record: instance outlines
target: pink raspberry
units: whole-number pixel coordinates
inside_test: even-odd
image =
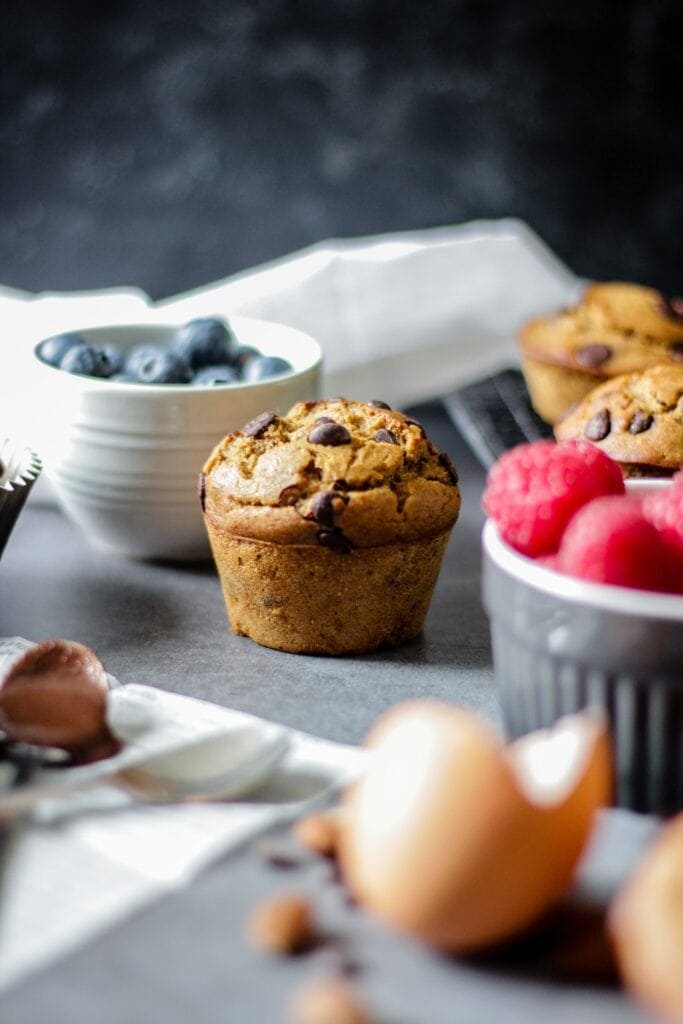
[[[644,514],[657,530],[668,551],[673,578],[673,585],[676,590],[683,593],[683,473],[678,473],[673,479],[671,485],[648,495],[643,502]]]
[[[624,484],[619,466],[596,446],[587,441],[569,441],[557,444],[551,441],[539,441],[519,446],[505,453],[490,470],[483,499],[484,510],[496,523],[504,540],[523,554],[533,557],[554,552],[558,548],[564,528],[576,511],[593,498],[610,494],[624,494]]]
[[[558,554],[558,570],[591,581],[647,590],[666,591],[670,589],[670,576],[666,548],[657,531],[645,516],[641,501],[632,497],[608,496],[595,499],[575,514],[565,531]]]

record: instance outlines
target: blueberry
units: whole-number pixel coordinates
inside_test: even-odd
[[[190,321],[181,327],[173,347],[174,352],[183,358],[195,370],[208,366],[224,365],[230,361],[230,355],[234,342],[234,337],[224,322],[215,318],[201,318]]]
[[[41,360],[55,367],[59,366],[62,359],[68,350],[79,344],[84,344],[84,339],[79,335],[72,332],[68,332],[51,337],[42,342],[38,348],[38,354]]]
[[[101,350],[83,342],[81,342],[69,348],[63,356],[59,364],[59,368],[67,372],[74,374],[95,377],[109,377],[110,369],[109,362],[106,356]]]
[[[238,345],[233,349],[230,362],[240,371],[243,371],[247,364],[256,357],[260,357],[261,353],[256,349],[247,345]]]
[[[114,345],[102,345],[101,350],[107,361],[109,366],[109,372],[107,376],[112,377],[119,374],[123,371],[125,361],[123,353]]]
[[[239,380],[239,374],[235,368],[227,365],[218,365],[214,366],[205,367],[197,372],[192,379],[192,384],[205,386],[208,385],[219,385],[233,383]]]
[[[293,368],[289,362],[282,358],[275,356],[259,356],[248,362],[244,369],[243,378],[244,382],[254,382],[263,380],[292,371]]]
[[[131,376],[135,382],[150,384],[178,384],[189,383],[191,372],[187,362],[176,353],[154,346],[147,346],[139,346],[131,350],[125,365],[125,372]]]

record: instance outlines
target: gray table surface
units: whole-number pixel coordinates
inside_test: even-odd
[[[330,882],[328,865],[311,859],[293,874],[275,871],[252,846],[218,862],[187,890],[161,901],[0,997],[0,1019],[5,1024],[51,1021],[73,1024],[148,1024],[280,1022],[287,995],[302,979],[332,968],[341,946],[362,967],[357,983],[380,1024],[484,1024],[574,1021],[579,1013],[588,1022],[634,1022],[649,1019],[613,985],[558,980],[547,959],[557,931],[545,933],[517,951],[474,963],[442,957],[384,930],[345,902],[340,888]],[[437,444],[450,452],[461,474],[464,507],[450,543],[425,630],[416,641],[396,651],[343,659],[294,656],[261,648],[228,632],[218,582],[210,564],[189,566],[150,564],[120,560],[93,550],[57,509],[29,506],[21,516],[1,564],[0,635],[73,638],[92,646],[117,677],[181,692],[252,712],[334,740],[357,743],[383,708],[417,694],[455,701],[498,719],[486,620],[479,594],[482,471],[436,403],[413,409]],[[243,939],[243,920],[253,902],[284,885],[310,890],[333,942],[305,957],[278,963],[251,951]],[[602,900],[627,872],[657,826],[652,820],[613,812],[606,815],[582,874],[581,897]]]

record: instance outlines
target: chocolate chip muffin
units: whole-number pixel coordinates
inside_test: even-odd
[[[683,363],[683,300],[666,298],[654,289],[627,283],[590,284],[579,303],[554,315],[536,319],[523,326],[519,338],[523,370],[533,406],[543,419],[551,423],[557,422],[568,409],[605,380],[626,373],[639,372],[664,361]]]
[[[266,646],[297,653],[343,654],[365,652],[384,645],[394,646],[412,639],[422,628],[450,531],[458,516],[460,502],[457,475],[448,456],[435,450],[419,424],[380,402],[360,403],[343,399],[298,403],[283,417],[267,411],[220,442],[213,451],[199,480],[205,520],[233,631]]]
[[[595,389],[554,428],[558,440],[587,439],[597,444],[610,456],[620,463],[626,477],[663,477],[670,476],[683,466],[683,364],[663,363],[642,372],[622,375],[606,382]]]

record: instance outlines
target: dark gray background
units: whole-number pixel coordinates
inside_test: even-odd
[[[153,4],[11,0],[4,4],[0,37],[0,282],[35,290],[137,283],[157,298],[198,285],[331,235],[355,235],[514,214],[526,219],[576,272],[589,277],[634,279],[677,293],[681,283],[683,217],[679,88],[683,6],[675,0],[637,0],[590,3],[457,0],[404,3],[385,0],[168,0]]]

